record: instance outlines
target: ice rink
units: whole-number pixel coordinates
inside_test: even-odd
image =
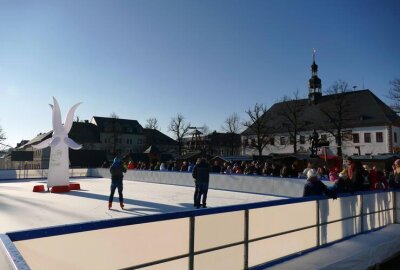
[[[80,178],[70,180],[81,184],[81,190],[60,194],[56,194],[47,192],[39,193],[32,192],[33,185],[46,184],[44,180],[0,180],[0,233],[43,227],[99,220],[173,212],[189,210],[193,210],[193,188],[180,186],[148,183],[132,181],[124,181],[124,195],[125,209],[121,210],[118,201],[118,192],[115,193],[113,208],[108,211],[108,202],[110,179],[102,178]],[[209,189],[207,203],[208,207],[214,207],[282,199],[281,197],[217,190]]]

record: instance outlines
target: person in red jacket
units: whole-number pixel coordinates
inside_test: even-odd
[[[133,170],[134,169],[134,165],[132,161],[129,161],[127,169],[128,167],[129,170]]]
[[[370,177],[370,190],[387,190],[389,185],[382,171],[379,170],[374,166],[369,175]]]

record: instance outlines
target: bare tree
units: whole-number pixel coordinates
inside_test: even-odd
[[[282,98],[283,109],[277,114],[283,118],[281,123],[283,127],[289,134],[290,142],[293,143],[293,153],[297,153],[297,142],[298,144],[297,136],[300,131],[305,129],[306,123],[303,121],[302,114],[304,110],[305,104],[301,99],[299,95],[299,90],[297,90],[293,93],[293,97],[285,96]]]
[[[9,145],[5,144],[4,142],[6,139],[5,134],[1,126],[0,127],[0,150],[2,151],[6,149],[7,148],[9,148]]]
[[[400,112],[400,79],[397,79],[397,78],[389,82],[391,86],[389,92],[389,98],[393,100],[394,102],[391,106],[391,107],[395,112],[399,114]]]
[[[265,105],[256,103],[254,107],[247,110],[246,113],[250,119],[247,121],[243,122],[243,126],[247,128],[245,133],[255,137],[254,144],[251,146],[258,150],[259,156],[262,156],[262,152],[270,140],[270,134],[273,133],[272,129],[267,124],[267,118],[266,116],[267,108]]]
[[[203,135],[207,135],[211,132],[210,131],[209,127],[205,124],[203,124],[200,128],[200,129],[203,134]]]
[[[222,127],[223,130],[229,133],[236,133],[236,134],[240,132],[240,119],[238,114],[237,113],[233,113],[233,114],[226,118]]]
[[[222,124],[222,129],[228,133],[229,135],[229,142],[231,155],[234,155],[235,146],[239,145],[238,144],[235,140],[235,139],[240,131],[240,119],[238,113],[234,113],[227,118],[226,118],[223,125]]]
[[[188,133],[190,125],[190,123],[186,123],[185,118],[182,114],[178,113],[176,117],[171,118],[170,125],[169,123],[168,130],[170,131],[174,134],[178,142],[178,145],[179,155],[182,155],[182,145],[183,139]]]
[[[159,130],[159,128],[158,119],[154,117],[155,118],[148,118],[146,121],[146,123],[145,128]]]
[[[342,157],[342,134],[344,126],[346,122],[353,119],[352,111],[352,103],[348,94],[349,90],[348,83],[341,80],[337,80],[326,92],[330,95],[330,102],[328,106],[320,107],[320,110],[326,119],[328,121],[321,121],[326,124],[323,124],[320,128],[325,131],[331,134],[335,139],[337,146],[337,155]]]

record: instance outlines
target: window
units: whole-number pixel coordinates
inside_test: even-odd
[[[383,142],[383,133],[381,132],[376,132],[376,142]]]
[[[271,145],[275,145],[275,138],[273,137],[270,138],[270,143]]]
[[[353,134],[351,130],[346,130],[342,132],[342,141],[352,141],[353,139]]]
[[[366,143],[370,143],[371,141],[371,133],[364,133],[364,142]]]
[[[354,133],[352,134],[353,138],[353,143],[359,143],[359,134],[358,133]]]
[[[286,143],[285,137],[280,137],[280,145],[285,145]]]
[[[251,138],[250,141],[250,147],[255,147],[256,145],[256,140],[253,138]]]
[[[301,134],[300,139],[300,144],[305,144],[305,136],[302,136]]]
[[[397,143],[397,134],[398,133],[394,132],[394,142]]]
[[[295,141],[295,137],[294,136],[290,136],[290,145],[294,145]]]

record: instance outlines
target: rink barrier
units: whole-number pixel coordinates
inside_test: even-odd
[[[262,194],[275,196],[288,197],[301,197],[303,194],[303,189],[307,179],[291,178],[287,178],[264,176],[236,174],[210,174],[210,181],[209,188],[241,192]],[[191,173],[185,172],[155,171],[129,170],[124,175],[124,180],[175,185],[194,187],[194,180]],[[97,177],[110,178],[110,174],[109,169],[96,168],[90,169],[88,174],[92,177]],[[333,184],[329,182],[323,182],[329,186]]]
[[[25,179],[40,179],[47,178],[48,174],[48,169],[33,169],[25,170],[21,169],[23,170],[0,170],[0,183],[2,179],[3,180]],[[70,177],[74,178],[75,177],[90,177],[88,168],[71,168],[70,167],[69,172]]]
[[[335,200],[319,197],[296,198],[179,212],[90,222],[8,233],[7,235],[32,269],[43,267],[43,263],[54,269],[63,269],[63,254],[68,254],[68,267],[83,269],[184,269],[192,270],[203,269],[260,269],[361,234],[375,231],[393,223],[399,223],[399,199],[400,191],[372,191],[341,195]],[[107,243],[113,239],[112,252],[113,260],[109,260],[110,248]],[[41,253],[46,254],[45,262],[37,256]]]
[[[306,180],[302,178],[287,178],[264,176],[251,175],[225,174],[210,174],[210,188],[215,189],[242,192],[261,194],[285,197],[301,197],[303,194],[303,190]],[[194,187],[194,181],[191,173],[185,172],[153,171],[129,170],[125,173],[124,180],[174,185],[187,186]],[[48,169],[35,169],[31,170],[0,170],[0,183],[2,180],[35,179],[45,179],[48,175]],[[110,174],[109,169],[95,168],[72,168],[69,170],[71,178],[78,177],[95,177],[110,178]],[[324,182],[328,186],[333,185],[328,180]]]

